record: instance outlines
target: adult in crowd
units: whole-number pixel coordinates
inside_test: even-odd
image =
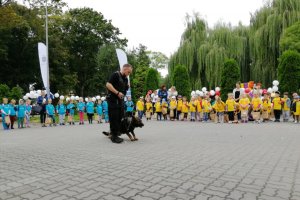
[[[171,97],[175,96],[177,98],[178,93],[175,86],[173,86],[169,89],[168,94],[168,99],[171,100]]]
[[[46,117],[46,107],[48,100],[48,98],[44,89],[43,91],[42,89],[41,94],[37,99],[37,103],[40,107],[40,113],[39,111],[40,117],[40,122],[42,126],[42,127],[46,127],[45,123]]]
[[[157,101],[159,97],[158,96],[158,91],[156,90],[155,89],[151,95],[151,99],[152,103],[153,113],[155,113],[155,104]]]
[[[244,94],[244,90],[241,88],[240,83],[241,82],[237,82],[236,85],[235,89],[233,91],[234,98],[237,103],[239,103],[240,98],[242,94],[243,95]],[[237,115],[238,116],[238,120],[241,120],[241,114],[239,111]]]
[[[161,100],[162,102],[164,98],[167,103],[168,99],[168,93],[165,85],[162,85],[160,90],[158,92],[158,96]]]
[[[124,96],[129,88],[128,79],[127,77],[132,73],[132,67],[130,64],[126,64],[122,67],[121,71],[117,71],[112,74],[106,84],[109,93],[107,99],[108,105],[109,121],[110,125],[111,141],[114,143],[122,143],[123,139],[119,137],[121,133],[120,132],[120,128],[121,121],[125,114],[124,109]]]

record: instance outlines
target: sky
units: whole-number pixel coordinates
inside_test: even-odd
[[[153,0],[149,1],[143,0],[65,0],[70,8],[90,7],[102,13],[106,19],[111,19],[113,25],[119,28],[122,34],[122,37],[126,37],[128,40],[128,48],[138,47],[141,44],[145,45],[149,50],[162,52],[168,57],[178,49],[181,37],[185,27],[185,17],[187,13],[191,15],[196,12],[208,22],[209,27],[213,27],[218,21],[229,23],[236,25],[240,22],[245,25],[249,25],[250,17],[250,13],[254,13],[257,9],[261,8],[266,0],[180,0]]]

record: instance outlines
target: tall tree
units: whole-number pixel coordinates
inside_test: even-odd
[[[222,91],[221,97],[222,99],[226,99],[228,93],[232,92],[232,90],[237,82],[240,81],[240,69],[236,60],[232,59],[227,59],[224,64],[224,67],[222,71],[221,85]]]
[[[278,78],[280,83],[280,90],[283,92],[290,92],[288,93],[296,92],[299,90],[300,86],[300,53],[293,51],[289,50],[284,52],[281,56],[279,60],[278,74]]]
[[[71,9],[66,15],[66,19],[64,25],[64,34],[68,36],[66,43],[68,47],[71,57],[69,60],[70,70],[76,72],[81,75],[78,78],[78,83],[76,89],[76,93],[82,96],[92,95],[99,92],[99,88],[96,88],[95,81],[97,81],[99,77],[99,74],[95,73],[97,66],[96,58],[98,50],[104,45],[113,43],[121,45],[125,45],[127,41],[126,39],[120,39],[119,36],[121,34],[118,28],[114,27],[110,21],[106,20],[102,14],[90,8],[83,8],[79,9]]]
[[[173,74],[172,81],[172,85],[174,85],[175,86],[177,91],[178,91],[178,94],[185,96],[189,98],[191,93],[191,89],[189,77],[187,69],[185,66],[177,65],[179,66],[176,66]]]
[[[287,28],[284,32],[283,35],[280,40],[280,49],[281,51],[290,50],[295,50],[299,52],[300,52],[300,21]]]
[[[155,90],[159,88],[159,74],[157,70],[158,69],[150,68],[149,68],[146,75],[145,84],[145,89],[144,89],[146,92],[150,90]]]

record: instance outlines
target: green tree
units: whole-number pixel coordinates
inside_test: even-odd
[[[159,69],[166,68],[169,61],[168,57],[164,54],[160,52],[156,52],[148,51],[147,54],[149,57],[151,62],[150,65],[152,68]]]
[[[0,84],[0,100],[2,103],[2,99],[5,97],[8,98],[10,93],[10,88],[5,84]]]
[[[181,65],[177,65],[179,66],[176,66],[173,74],[172,81],[172,85],[174,85],[175,86],[177,91],[178,91],[178,94],[185,96],[189,98],[191,93],[191,89],[189,77],[188,72],[186,67]]]
[[[291,50],[295,50],[299,52],[300,52],[300,21],[287,28],[284,32],[283,35],[280,40],[280,50],[282,51]]]
[[[142,87],[145,85],[146,79],[146,75],[150,65],[150,60],[147,54],[147,47],[143,45],[140,44],[138,48],[131,50],[133,51],[128,52],[128,62],[133,65],[133,73],[131,79],[131,85],[133,100],[136,101],[140,96],[144,96],[146,94],[145,87]]]
[[[9,98],[11,99],[15,99],[18,103],[18,100],[22,98],[23,96],[23,89],[18,86],[14,87],[13,87],[9,93]]]
[[[97,59],[96,61],[97,54],[101,46],[109,44],[114,44],[125,45],[127,41],[126,39],[120,39],[119,36],[121,34],[118,28],[114,27],[110,21],[106,20],[101,13],[97,12],[90,8],[83,8],[79,9],[73,9],[69,10],[66,14],[66,19],[63,28],[64,35],[68,35],[68,38],[66,38],[66,44],[68,47],[71,57],[68,64],[71,71],[77,72],[78,76],[78,83],[76,89],[76,93],[82,96],[93,95],[99,93],[99,88],[96,87],[99,76],[99,74],[94,72],[97,70]]]
[[[240,70],[237,62],[233,59],[227,59],[224,64],[224,67],[222,71],[221,82],[221,88],[222,90],[221,97],[223,100],[227,99],[227,95],[230,91],[231,93],[237,81],[238,82],[240,79]]]
[[[98,83],[97,87],[100,91],[100,93],[106,93],[106,83],[112,73],[120,69],[116,53],[116,47],[113,45],[105,45],[100,48],[98,53],[96,57],[96,61],[97,65],[95,73],[97,73],[98,76],[97,85]]]
[[[280,83],[280,90],[283,92],[288,92],[290,93],[298,91],[300,86],[300,53],[299,53],[295,51],[288,50],[283,53],[279,59],[278,75],[278,79]]]
[[[159,88],[159,74],[157,70],[153,68],[149,68],[147,74],[146,73],[145,86],[145,90],[146,92],[150,90],[155,90]]]

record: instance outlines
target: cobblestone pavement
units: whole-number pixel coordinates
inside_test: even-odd
[[[40,199],[44,200],[83,199],[97,199],[112,200],[125,199],[142,200],[161,199],[165,200],[180,199],[207,199],[211,200],[222,199],[246,199],[277,200],[281,199],[300,200],[300,173],[299,169],[300,151],[300,137],[299,124],[270,123],[266,124],[219,124],[183,122],[152,122],[145,122],[146,126],[142,129],[137,129],[136,133],[140,140],[136,142],[130,142],[124,134],[125,143],[119,145],[112,143],[100,133],[108,128],[108,124],[43,128],[36,128],[8,131],[0,131],[0,199]]]

